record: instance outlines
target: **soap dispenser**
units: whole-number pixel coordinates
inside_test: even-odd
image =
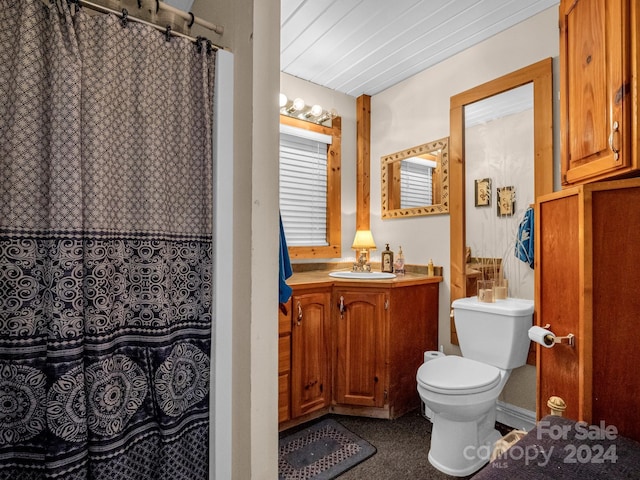
[[[395,273],[399,275],[403,275],[405,272],[405,261],[401,246],[400,245],[398,255],[396,261],[394,265],[395,269]]]
[[[434,265],[432,259],[430,259],[428,264],[427,267],[427,274],[429,277],[433,277],[434,275]]]
[[[391,273],[393,272],[394,264],[393,260],[394,254],[390,249],[387,242],[386,248],[381,254],[381,268],[382,272],[386,272]]]

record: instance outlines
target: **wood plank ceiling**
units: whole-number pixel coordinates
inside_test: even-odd
[[[281,0],[281,71],[306,80],[355,97],[365,94],[374,95],[407,78],[548,8],[557,7],[560,0]]]

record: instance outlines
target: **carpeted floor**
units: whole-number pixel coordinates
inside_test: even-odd
[[[447,475],[434,468],[429,462],[427,457],[430,441],[431,423],[422,416],[418,410],[406,414],[396,420],[383,420],[359,417],[333,416],[344,426],[369,442],[377,448],[377,453],[370,458],[339,477],[340,480],[401,480],[405,479],[418,480],[435,480],[456,478]]]
[[[387,420],[337,415],[329,415],[324,418],[333,418],[345,427],[369,442],[377,449],[377,453],[371,457],[340,476],[338,480],[435,480],[461,478],[449,476],[435,469],[429,462],[427,458],[430,440],[431,428],[431,423],[427,420],[416,410],[394,420]],[[462,480],[471,478],[462,476]],[[509,430],[507,426],[504,434]]]

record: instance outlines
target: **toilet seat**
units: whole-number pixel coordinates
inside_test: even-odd
[[[496,386],[500,382],[501,371],[496,367],[463,357],[450,355],[426,362],[419,368],[417,376],[418,383],[425,389],[438,393],[453,395],[465,395],[484,392]]]

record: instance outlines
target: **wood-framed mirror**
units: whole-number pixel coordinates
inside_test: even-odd
[[[474,178],[467,178],[467,162],[466,147],[467,131],[466,118],[470,111],[470,107],[488,99],[527,85],[532,87],[532,118],[531,122],[532,150],[529,161],[532,163],[530,175],[533,181],[531,198],[521,198],[520,203],[528,207],[539,196],[553,191],[553,136],[552,59],[548,58],[451,97],[450,104],[450,133],[449,142],[450,164],[450,256],[451,276],[450,301],[470,295],[469,263],[475,258],[486,258],[481,251],[468,253],[467,216],[474,212],[467,212],[474,203],[475,192],[472,186]],[[490,197],[491,211],[495,213],[498,189],[512,187],[507,180],[501,180],[505,185],[495,182],[488,182],[491,186]],[[479,170],[473,170],[480,185],[486,186],[490,174],[481,174]],[[451,344],[458,344],[453,317],[451,323]],[[492,154],[506,142],[496,141],[485,154]],[[512,156],[498,154],[511,162],[519,161]],[[510,132],[503,128],[501,132],[503,138],[510,138]],[[481,204],[475,204],[480,210],[484,205],[485,199],[479,199]]]
[[[413,217],[414,216],[449,213],[449,141],[448,137],[413,147],[381,157],[381,219]]]

